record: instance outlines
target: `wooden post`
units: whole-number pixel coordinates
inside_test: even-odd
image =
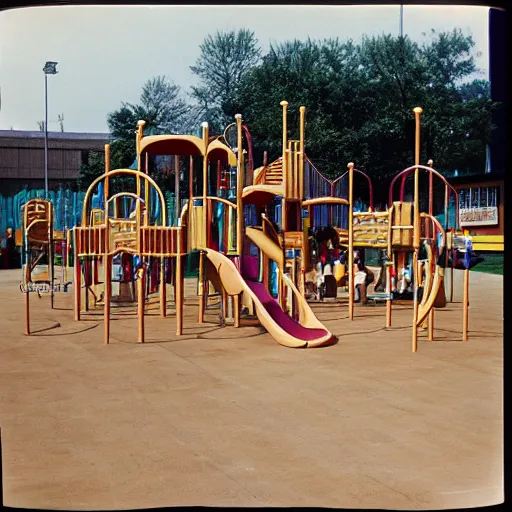
[[[175,165],[175,212],[176,222],[178,221],[181,207],[180,202],[181,202],[180,195],[180,159],[179,155],[175,155],[174,159]]]
[[[431,307],[433,308],[429,311],[428,324],[428,337],[429,341],[433,341],[434,339],[434,307]]]
[[[299,178],[299,199],[303,200],[305,196],[304,191],[304,175],[305,153],[305,117],[306,107],[302,105],[299,109],[300,117],[300,133],[299,140],[300,138],[300,143]]]
[[[419,168],[416,166],[414,173],[414,213],[413,236],[413,244],[414,248],[413,259],[414,284],[413,289],[414,298],[413,299],[413,322],[412,345],[412,351],[417,352],[418,308],[418,281],[419,277],[418,260],[418,256],[420,244],[420,223],[419,200]],[[415,115],[416,126],[415,135],[415,166],[419,165],[420,157],[420,115],[422,112],[422,107],[415,107],[413,111]]]
[[[414,171],[414,218],[413,241],[414,248],[419,250],[420,244],[420,224],[419,201],[419,169],[417,166]],[[413,111],[415,115],[416,126],[415,141],[415,165],[419,165],[420,153],[420,116],[422,112],[422,107],[415,107]]]
[[[354,163],[350,162],[348,165],[349,171],[349,192],[348,205],[349,209],[348,214],[348,236],[349,240],[348,255],[349,289],[349,319],[353,321],[354,315],[354,258],[353,223],[353,175]]]
[[[388,265],[385,270],[386,274],[386,291],[388,298],[386,301],[386,327],[388,328],[392,326],[392,302],[390,298],[391,292],[391,275],[390,268]]]
[[[202,128],[202,136],[204,144],[203,167],[203,229],[204,236],[207,241],[207,214],[208,206],[207,202],[208,188],[208,158],[207,154],[208,146],[209,131],[207,122],[204,122],[201,124]]]
[[[199,277],[198,275],[200,297],[199,298],[199,310],[198,323],[200,324],[204,323],[205,307],[205,296],[207,292],[206,288],[204,284],[205,279],[204,276],[204,254],[201,250],[200,254],[199,269]]]
[[[184,298],[183,293],[184,289],[183,270],[183,256],[180,255],[180,249],[178,249],[178,255],[176,258],[176,265],[175,288],[175,296],[176,316],[177,322],[176,335],[182,335],[183,331],[183,306]]]
[[[418,255],[416,249],[413,254],[413,261],[412,265],[413,269],[414,289],[413,304],[413,314],[412,337],[412,352],[417,352],[418,320],[418,293],[417,295],[418,286],[417,285],[419,276],[418,269]]]
[[[468,341],[468,332],[469,310],[468,312],[469,306],[469,269],[464,269],[464,288],[463,311],[463,341]]]
[[[104,340],[107,345],[109,343],[110,323],[111,300],[112,290],[112,256],[108,255],[105,258],[105,263],[104,274],[105,284],[104,307]]]
[[[241,295],[234,295],[233,298],[233,307],[234,323],[234,327],[238,328],[240,325],[240,303]]]
[[[432,218],[433,214],[433,175],[432,171],[429,171],[429,196],[428,213]],[[426,224],[426,234],[427,238],[430,238],[430,224],[428,221]],[[432,168],[433,162],[431,158],[429,161],[428,159],[428,166]],[[433,226],[433,234],[435,237],[435,230]]]
[[[286,292],[286,286],[282,277],[282,273],[280,268],[279,270],[278,277],[278,291],[279,301],[281,308],[285,313],[287,309]],[[283,270],[284,272],[284,267]]]
[[[223,325],[224,323],[225,325],[228,312],[228,296],[227,292],[223,289],[222,290],[222,311]]]
[[[75,231],[74,270],[74,317],[75,321],[80,321],[81,299],[81,268],[80,259],[78,255],[78,248],[76,244],[76,233]]]
[[[450,268],[450,302],[453,303],[454,286],[454,282],[453,278],[454,274],[454,268],[453,268],[455,252],[456,251],[452,250],[452,264]]]
[[[27,291],[25,293],[25,309],[26,329],[25,333],[28,337],[31,333],[30,328],[30,300],[28,288],[27,287]],[[28,282],[27,285],[29,284]]]
[[[145,338],[144,323],[145,292],[145,271],[144,266],[138,270],[137,275],[137,295],[138,317],[138,342],[143,343]]]
[[[241,114],[236,114],[235,116],[237,127],[237,169],[236,188],[237,192],[236,197],[237,210],[236,215],[236,228],[237,250],[238,255],[242,257],[243,245],[243,235],[244,231],[243,218],[243,206],[242,199],[244,179],[244,167],[242,131],[242,118]]]
[[[283,127],[282,138],[282,170],[283,182],[285,193],[285,197],[288,197],[288,173],[287,150],[287,110],[288,102],[283,100],[279,103],[282,107],[282,123]],[[282,214],[284,219],[285,215],[283,210]]]
[[[392,302],[390,298],[392,292],[391,273],[391,269],[390,265],[386,265],[386,291],[388,298],[386,301],[386,327],[391,327],[392,323]],[[392,226],[393,206],[391,205],[388,211],[388,237],[387,256],[389,261],[394,258],[392,250]]]
[[[165,318],[167,314],[167,289],[165,279],[165,258],[161,258],[160,263],[160,317]]]
[[[263,251],[260,251],[260,255],[262,268],[262,272],[263,278],[262,280],[266,290],[269,291],[269,286],[270,282],[269,277],[269,259]],[[267,231],[267,223],[262,220],[262,226],[262,230],[265,235],[268,235]],[[261,213],[260,218],[262,219],[265,214]]]
[[[195,249],[192,238],[195,238],[197,235],[193,232],[195,231],[194,226],[192,223],[192,211],[194,207],[194,156],[189,156],[188,173],[188,224],[188,232],[189,236],[187,238],[190,249]]]

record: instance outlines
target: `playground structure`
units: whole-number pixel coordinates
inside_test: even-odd
[[[53,204],[49,201],[41,199],[31,199],[22,206],[23,216],[23,248],[22,279],[19,287],[25,295],[26,336],[31,334],[30,321],[30,292],[36,292],[41,299],[41,292],[50,293],[50,302],[52,310],[54,308],[54,292],[67,292],[70,281],[68,281],[69,253],[69,232],[65,230],[60,232],[54,231],[54,217]],[[55,271],[55,254],[59,248],[61,253],[61,268],[60,277]],[[38,267],[38,264],[46,258],[46,265]]]
[[[233,305],[235,326],[240,326],[240,313],[242,304],[254,310],[261,323],[278,343],[290,347],[311,347],[331,344],[336,341],[334,337],[315,316],[309,305],[295,285],[294,280],[286,274],[286,252],[290,231],[285,230],[283,236],[277,233],[264,215],[266,204],[277,196],[283,197],[283,212],[286,219],[289,206],[286,201],[294,198],[284,192],[294,190],[295,184],[291,182],[284,186],[258,182],[244,187],[245,177],[245,166],[242,139],[243,128],[241,115],[236,115],[237,139],[236,157],[237,161],[236,200],[230,207],[236,210],[236,243],[227,252],[219,251],[218,245],[211,236],[212,201],[219,199],[207,196],[207,185],[210,181],[208,160],[204,167],[202,202],[199,198],[190,213],[196,210],[195,218],[202,217],[202,222],[196,222],[189,233],[190,248],[200,251],[199,279],[201,284],[200,292],[199,323],[203,322],[210,281],[223,298],[221,302],[221,316],[225,311],[224,303],[231,298]],[[278,291],[277,300],[270,294],[268,264],[270,259],[277,265]],[[245,226],[244,217],[260,220],[261,224]],[[256,210],[257,215],[251,215],[251,210]],[[258,169],[253,174],[258,176]]]
[[[240,307],[243,302],[250,302],[262,324],[280,344],[294,347],[323,345],[333,341],[333,336],[316,318],[289,278],[284,274],[282,252],[278,244],[257,226],[243,228],[243,151],[234,152],[218,139],[209,140],[207,123],[202,125],[203,138],[187,135],[143,135],[144,122],[140,120],[137,138],[137,154],[138,170],[125,169],[109,170],[108,160],[109,150],[106,146],[106,172],[92,183],[84,199],[81,226],[74,228],[75,319],[80,320],[82,287],[85,291],[84,309],[89,310],[88,297],[95,287],[94,297],[103,296],[105,343],[109,342],[110,301],[112,292],[112,263],[117,254],[126,254],[138,259],[131,272],[135,273],[137,282],[138,342],[144,342],[144,311],[148,296],[146,280],[149,275],[157,276],[153,288],[159,287],[160,315],[166,317],[166,283],[170,281],[167,270],[173,258],[175,271],[175,297],[178,335],[182,335],[183,295],[182,257],[193,251],[199,251],[199,323],[204,322],[205,309],[212,284],[221,297],[222,315],[226,312],[227,301],[231,299],[235,326],[240,325]],[[149,156],[168,155],[189,157],[188,198],[180,212],[178,226],[167,226],[167,212],[163,194],[149,175]],[[259,281],[258,260],[242,252],[249,240],[264,254],[275,259],[281,271],[280,278],[298,298],[300,309],[299,322],[287,316]],[[135,192],[110,193],[110,181],[119,176],[135,178]],[[90,207],[91,196],[96,189],[104,191],[103,209]],[[135,209],[129,214],[120,203],[127,195],[135,201]],[[233,198],[233,186],[225,183],[232,175],[232,167],[236,168],[236,193]],[[228,192],[228,198],[208,194],[214,187]],[[237,117],[237,136],[241,146],[242,130],[241,117]],[[212,181],[211,168],[217,171],[216,179]],[[103,294],[98,293],[98,287],[103,287]],[[202,195],[196,194],[202,187]],[[85,272],[82,280],[82,266]]]
[[[112,270],[114,258],[119,255],[129,256],[123,268],[125,285],[136,283],[136,297],[138,321],[138,341],[143,343],[145,338],[144,319],[147,300],[150,292],[158,289],[161,317],[167,316],[167,303],[166,284],[171,281],[170,275],[174,269],[174,279],[177,326],[177,334],[182,334],[183,318],[183,257],[186,253],[186,233],[182,226],[167,226],[167,207],[163,193],[147,171],[147,161],[143,172],[141,155],[144,149],[146,154],[165,139],[150,137],[142,143],[142,129],[144,122],[140,122],[137,137],[138,170],[122,169],[110,170],[108,144],[106,148],[106,172],[93,182],[85,195],[81,226],[74,228],[74,268],[75,300],[74,313],[76,322],[81,319],[82,287],[85,291],[84,310],[89,311],[89,295],[92,286],[103,286],[104,334],[105,343],[109,343],[112,288]],[[127,191],[111,194],[110,189],[111,181],[117,177],[134,179],[135,193]],[[191,136],[185,139],[174,136],[167,136],[166,143],[196,146],[201,144],[201,139]],[[104,193],[103,208],[91,209],[92,193],[97,187]],[[127,211],[125,198],[132,198],[135,208]],[[85,272],[82,280],[82,266]],[[96,288],[95,298],[99,295]]]
[[[428,328],[429,340],[433,340],[434,326],[434,308],[445,307],[444,268],[450,266],[452,272],[450,301],[453,301],[453,269],[457,260],[463,264],[458,266],[465,269],[463,312],[463,339],[467,341],[469,269],[473,260],[470,236],[458,228],[457,193],[442,175],[432,168],[432,160],[425,166],[419,164],[420,132],[419,116],[423,112],[420,107],[415,108],[416,132],[415,164],[399,173],[393,180],[390,187],[388,208],[381,212],[373,211],[373,192],[370,178],[351,163],[347,172],[333,181],[322,176],[303,152],[303,117],[305,109],[301,106],[301,141],[287,140],[286,113],[287,102],[282,102],[283,110],[283,157],[255,171],[254,184],[267,186],[267,192],[274,188],[274,195],[283,194],[282,211],[287,213],[282,217],[284,236],[283,250],[292,256],[286,261],[293,283],[305,294],[304,275],[314,267],[307,241],[309,227],[329,226],[335,230],[339,246],[348,249],[348,266],[341,274],[348,274],[349,306],[349,319],[354,319],[354,253],[370,248],[381,250],[384,255],[385,291],[380,293],[372,292],[370,299],[386,301],[386,327],[390,327],[393,297],[397,290],[392,284],[392,277],[404,272],[408,260],[412,258],[410,278],[413,288],[413,351],[417,350],[417,328]],[[369,185],[369,211],[354,211],[353,186],[355,172],[365,177]],[[444,228],[433,214],[433,177],[439,178],[444,186]],[[429,179],[428,211],[420,211],[419,171],[427,171]],[[405,179],[414,172],[414,191],[412,201],[404,201]],[[449,225],[448,207],[451,194],[455,197],[455,217],[453,226]],[[400,199],[393,202],[393,186],[400,177],[401,181]],[[348,177],[348,186],[343,187],[344,177]],[[303,208],[307,211],[306,215],[298,214]],[[304,161],[308,164],[304,174]]]
[[[0,233],[2,237],[9,227],[13,230],[17,247],[23,247],[23,205],[32,199],[45,199],[51,202],[53,206],[53,226],[56,233],[64,232],[70,229],[74,226],[80,223],[81,214],[83,199],[86,193],[73,191],[71,189],[60,186],[57,191],[49,190],[46,199],[44,189],[33,189],[29,190],[25,188],[14,195],[5,197],[0,194]]]
[[[354,255],[368,248],[379,249],[384,255],[385,292],[371,294],[371,298],[386,302],[386,327],[391,327],[392,304],[396,290],[393,280],[412,258],[410,274],[413,288],[413,351],[417,350],[418,328],[428,328],[429,341],[434,337],[434,309],[445,306],[444,270],[458,262],[465,269],[463,339],[467,340],[469,271],[472,253],[470,236],[458,229],[457,211],[453,229],[448,224],[448,205],[452,191],[457,205],[457,193],[433,167],[419,165],[420,108],[413,109],[416,119],[415,164],[396,175],[390,186],[388,209],[374,212],[372,183],[369,177],[349,162],[347,172],[332,182],[323,177],[305,154],[305,106],[299,109],[299,139],[288,139],[287,102],[282,100],[283,131],[282,156],[254,170],[250,135],[239,114],[221,137],[209,138],[207,122],[202,124],[202,137],[190,135],[143,135],[144,121],[139,121],[136,140],[137,168],[110,170],[109,148],[106,144],[105,173],[93,182],[84,196],[80,225],[73,228],[75,320],[79,321],[83,312],[103,305],[105,328],[105,343],[109,343],[114,263],[120,259],[119,301],[138,304],[138,342],[145,341],[144,317],[151,295],[159,294],[160,317],[167,317],[167,284],[173,284],[178,336],[183,332],[183,257],[195,252],[199,257],[199,323],[203,323],[209,299],[214,294],[220,298],[220,321],[224,324],[230,308],[235,328],[239,326],[242,307],[255,314],[275,340],[288,347],[310,347],[331,344],[337,340],[315,316],[306,299],[306,274],[314,262],[309,241],[309,231],[323,225],[333,229],[337,237],[336,244],[346,250],[348,260],[342,271],[348,278],[348,304],[350,321],[354,318],[355,267]],[[42,254],[50,254],[47,281],[54,284],[54,240],[61,242],[66,254],[63,272],[68,273],[70,238],[67,234],[55,237],[52,202],[35,200],[38,205],[37,231],[29,216],[24,224],[25,237],[29,244],[40,244]],[[156,158],[174,156],[175,191],[172,202],[149,175]],[[353,195],[355,173],[365,177],[369,185],[369,206],[367,211],[356,211]],[[433,177],[439,178],[445,186],[445,227],[433,215]],[[420,211],[419,171],[427,172],[429,179],[428,212]],[[404,201],[405,181],[410,174],[414,174],[413,201]],[[25,267],[23,289],[30,290],[31,273],[38,260]],[[124,180],[126,189],[114,194],[111,186],[118,177]],[[393,200],[393,187],[399,178],[401,182],[399,201]],[[27,295],[27,334],[29,330],[29,300]],[[67,292],[67,273],[61,282]],[[53,284],[49,288],[53,308]]]

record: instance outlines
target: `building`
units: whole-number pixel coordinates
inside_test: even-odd
[[[450,184],[457,190],[459,197],[459,213],[460,227],[469,231],[471,235],[504,235],[504,177],[502,173],[488,173],[479,175],[453,177],[449,179]]]
[[[481,251],[504,252],[504,227],[505,215],[504,172],[493,172],[479,175],[460,176],[449,178],[450,183],[458,193],[459,205],[459,216],[460,228],[468,231],[472,238],[473,248],[477,252]]]
[[[504,243],[505,195],[504,191],[505,175],[507,168],[507,133],[506,112],[507,90],[506,77],[507,67],[506,46],[503,42],[507,33],[507,14],[505,10],[491,8],[489,12],[489,74],[492,100],[501,103],[500,107],[493,112],[493,122],[497,128],[494,132],[490,146],[490,164],[485,172],[477,175],[452,177],[449,181],[459,194],[459,211],[460,227],[469,231],[473,238],[473,245],[476,250],[504,251]]]
[[[22,189],[26,185],[31,189],[44,189],[45,167],[45,141],[44,132],[36,131],[0,130],[0,193],[4,196],[12,196]],[[87,161],[89,152],[105,152],[105,144],[109,143],[109,134],[97,133],[48,132],[48,183],[49,189],[57,189],[60,184],[75,187],[81,165]]]

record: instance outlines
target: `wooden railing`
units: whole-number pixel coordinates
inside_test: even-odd
[[[109,231],[105,225],[82,227],[75,227],[75,236],[76,252],[78,256],[101,256],[110,255],[123,251],[143,256],[168,257],[187,254],[186,230],[181,227],[141,226],[137,229],[135,225],[131,226],[131,221],[126,221],[122,223],[116,223],[116,227],[121,229],[114,229],[109,220]],[[133,229],[125,229],[131,227]]]

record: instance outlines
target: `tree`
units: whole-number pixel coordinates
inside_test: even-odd
[[[289,103],[289,137],[298,138],[298,107],[303,104],[308,108],[306,116],[306,152],[322,173],[333,178],[345,172],[347,162],[352,161],[371,176],[378,190],[387,191],[390,177],[414,163],[414,140],[415,126],[413,108],[420,105],[424,111],[421,120],[421,162],[425,164],[429,158],[433,158],[437,169],[450,174],[455,167],[468,173],[483,170],[485,162],[485,146],[489,143],[493,129],[491,113],[495,105],[490,99],[488,81],[469,81],[476,68],[471,53],[474,44],[472,38],[456,30],[444,33],[431,32],[431,39],[420,44],[405,37],[381,36],[363,38],[361,44],[333,39],[321,41],[290,41],[271,48],[260,64],[246,73],[237,88],[232,104],[232,112],[240,110],[251,131],[256,159],[267,149],[270,159],[280,156],[282,124],[279,102],[285,98]]]
[[[109,123],[113,123],[116,129],[120,127],[119,123],[122,119],[126,119],[129,111],[131,115],[130,120],[134,118],[146,120],[145,130],[156,133],[181,133],[182,124],[190,107],[182,97],[180,86],[176,85],[164,76],[160,76],[149,79],[143,86],[139,104],[122,103],[122,109],[109,114]],[[121,119],[116,119],[117,112],[121,112]]]
[[[118,110],[112,112],[107,115],[107,123],[112,140],[110,146],[110,168],[129,168],[134,162],[136,158],[136,139],[137,123],[140,119],[145,121],[144,131],[145,135],[167,133],[186,133],[190,128],[190,107],[183,98],[180,87],[164,76],[158,76],[147,81],[143,86],[139,104],[134,104],[123,102]],[[105,168],[104,154],[97,155],[90,152],[88,160],[80,169],[79,183],[81,187],[87,187],[95,178],[103,173]],[[119,181],[117,187],[122,188],[127,183]]]
[[[198,103],[197,114],[209,122],[211,131],[219,133],[233,119],[226,117],[225,105],[229,105],[235,95],[237,86],[250,69],[256,65],[260,58],[260,49],[254,33],[246,28],[235,31],[224,32],[218,31],[213,35],[208,35],[200,46],[200,55],[195,65],[190,67],[192,73],[199,78],[199,86],[193,86],[191,95]]]

